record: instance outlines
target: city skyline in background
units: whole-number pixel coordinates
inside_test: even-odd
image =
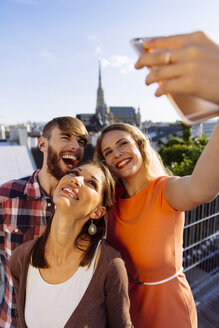
[[[98,61],[101,61],[102,71],[102,84],[104,91],[105,102],[109,106],[132,106],[136,108],[140,107],[142,120],[163,121],[175,121],[180,119],[174,109],[165,96],[157,99],[154,95],[157,86],[145,87],[146,69],[135,71],[134,66],[137,56],[130,44],[130,38],[141,36],[153,36],[192,32],[198,30],[202,30],[210,37],[219,43],[219,24],[218,20],[219,4],[217,0],[202,2],[195,0],[190,1],[156,0],[150,3],[142,0],[92,0],[0,0],[0,124],[12,124],[25,123],[29,121],[48,121],[56,116],[70,115],[75,116],[80,113],[94,113],[96,106],[98,79]]]

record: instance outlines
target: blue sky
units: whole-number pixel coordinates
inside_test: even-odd
[[[147,70],[137,71],[133,68],[137,56],[130,45],[130,38],[141,36],[152,36],[191,32],[197,30],[203,30],[219,44],[219,0],[202,1],[194,0],[155,0],[151,1],[143,0],[0,0],[0,123],[22,123],[28,121],[47,121],[56,116],[67,115],[74,116],[78,113],[94,113],[96,105],[96,94],[98,83],[98,60],[102,60],[102,82],[106,103],[110,106],[129,106],[140,107],[143,120],[164,121],[174,121],[179,118],[172,106],[165,96],[158,98],[154,97],[155,86],[146,87],[144,83]]]

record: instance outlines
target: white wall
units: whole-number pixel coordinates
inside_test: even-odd
[[[0,139],[5,139],[5,129],[4,125],[1,125],[0,128]]]

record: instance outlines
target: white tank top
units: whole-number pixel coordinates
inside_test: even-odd
[[[63,328],[81,300],[92,278],[95,269],[94,266],[97,253],[101,241],[100,240],[91,263],[90,267],[79,267],[78,269],[71,278],[64,282],[59,284],[50,284],[44,281],[40,274],[39,269],[29,265],[27,277],[25,311],[25,321],[28,328]]]

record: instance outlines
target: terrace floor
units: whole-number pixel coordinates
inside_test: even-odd
[[[197,305],[198,319],[198,328],[219,328],[219,284],[218,284],[213,288],[202,298],[200,302],[195,305]]]

